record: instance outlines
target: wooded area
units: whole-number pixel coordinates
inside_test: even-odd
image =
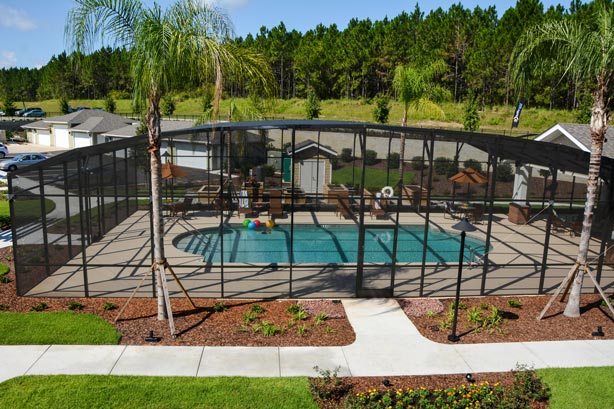
[[[304,98],[311,88],[320,99],[370,99],[379,94],[394,96],[392,80],[396,66],[407,64],[420,67],[439,61],[445,61],[447,70],[435,79],[436,85],[450,91],[429,97],[436,101],[450,100],[459,103],[474,95],[482,106],[514,104],[521,93],[530,105],[550,108],[583,109],[591,106],[590,95],[582,82],[570,78],[560,81],[564,68],[545,57],[541,65],[526,68],[538,72],[520,93],[512,89],[509,76],[509,59],[516,41],[530,26],[551,19],[586,19],[595,3],[583,4],[578,0],[573,0],[568,10],[560,6],[545,9],[539,0],[519,0],[516,5],[499,16],[495,7],[468,9],[459,4],[453,5],[446,11],[439,8],[426,15],[417,4],[410,12],[379,21],[353,19],[343,31],[337,27],[320,25],[304,33],[288,31],[283,22],[272,28],[262,27],[258,34],[232,40],[240,45],[262,53],[269,61],[278,83],[278,98]],[[126,98],[132,93],[129,69],[130,60],[127,50],[103,48],[75,62],[74,55],[60,54],[39,69],[11,68],[0,70],[0,97],[3,104],[56,98],[75,99]],[[198,97],[207,93],[207,86],[186,77],[177,88],[186,96]],[[249,94],[249,84],[238,85],[232,81],[226,81],[226,96],[245,96]]]

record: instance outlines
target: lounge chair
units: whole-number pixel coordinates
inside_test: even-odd
[[[571,236],[575,236],[575,231],[573,225],[560,217],[554,209],[552,209],[551,222],[551,231],[555,233],[558,232],[567,232]]]
[[[171,216],[180,216],[181,218],[185,218],[188,212],[191,208],[191,206],[193,199],[190,195],[190,197],[186,196],[182,201],[175,202],[169,205],[170,212]]]
[[[463,212],[455,207],[452,202],[445,202],[444,213],[444,217],[445,219],[447,214],[448,215],[453,219],[459,219],[463,216]]]
[[[387,204],[387,199],[383,198],[380,192],[378,192],[374,195],[369,193],[371,199],[370,206],[370,214],[371,218],[376,217],[376,218],[385,217],[387,212],[386,210]]]
[[[253,212],[252,207],[252,199],[253,198],[249,197],[249,193],[248,190],[241,190],[239,196],[239,214],[244,214],[246,218],[248,216],[247,215],[252,213]]]
[[[269,192],[269,215],[274,218],[283,216],[282,191],[281,189],[271,189]]]
[[[347,219],[351,219],[354,218],[354,212],[352,206],[350,202],[349,193],[346,189],[341,191],[335,191],[333,194],[334,197],[336,197],[337,203],[336,214],[340,217]]]

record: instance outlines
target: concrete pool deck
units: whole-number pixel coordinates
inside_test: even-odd
[[[199,256],[186,253],[173,247],[173,240],[180,234],[208,227],[219,227],[220,217],[212,212],[190,212],[187,218],[165,218],[165,250],[167,259],[192,297],[212,298],[352,298],[356,296],[356,265],[296,265],[292,268],[253,264],[225,263],[223,275],[219,268],[208,267]],[[148,265],[152,264],[149,239],[150,223],[147,211],[138,211],[86,249],[87,275],[90,296],[127,297],[149,271]],[[511,295],[536,294],[539,284],[546,224],[544,220],[537,220],[528,225],[516,225],[509,222],[504,214],[494,215],[492,227],[490,260],[499,267],[488,270],[484,286],[486,295]],[[426,264],[421,294],[421,264],[402,263],[396,266],[394,297],[439,296],[453,296],[456,285],[457,263]],[[80,254],[74,261],[61,268],[29,291],[28,296],[81,297],[84,293],[84,273],[80,266],[82,259]],[[558,285],[574,263],[579,239],[564,232],[551,234],[544,288],[548,292]],[[332,212],[295,212],[293,218],[295,224],[354,224],[352,220],[341,219]],[[464,266],[462,289],[462,296],[479,295],[483,276],[483,266]],[[386,287],[390,281],[390,270],[366,266],[364,273],[369,286],[375,288]],[[451,227],[457,220],[445,218],[443,213],[431,213],[430,228],[452,231]],[[424,224],[424,215],[412,212],[400,214],[400,224]],[[614,269],[604,266],[601,281],[603,288],[610,288],[614,282]],[[484,241],[488,224],[484,220],[470,236]],[[151,279],[147,278],[137,296],[152,296]],[[391,219],[378,220],[365,215],[365,222],[371,225],[392,225]],[[588,259],[597,258],[599,243],[592,239]],[[235,213],[224,221],[231,223],[241,223],[244,219]],[[182,296],[175,282],[169,282],[169,289],[173,295]],[[277,224],[290,224],[290,216],[277,220]],[[591,291],[592,287],[587,283],[584,290]]]

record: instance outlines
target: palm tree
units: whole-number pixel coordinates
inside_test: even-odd
[[[609,97],[613,91],[614,73],[614,15],[612,7],[604,2],[594,3],[593,18],[584,22],[571,18],[558,21],[549,21],[532,28],[520,38],[511,57],[510,66],[513,79],[518,89],[524,85],[531,68],[536,62],[551,59],[566,66],[565,74],[585,81],[592,91],[593,103],[590,123],[591,143],[591,151],[587,185],[587,191],[582,231],[575,266],[570,272],[568,279],[575,276],[564,315],[570,317],[580,317],[580,297],[584,273],[588,268],[587,258],[592,224],[592,217],[596,194],[604,140],[610,117]]]
[[[233,36],[232,24],[222,12],[203,1],[193,0],[181,0],[164,10],[157,4],[150,8],[145,8],[140,0],[77,0],[78,5],[69,12],[65,29],[65,35],[69,46],[79,54],[92,50],[101,40],[114,41],[117,46],[125,47],[132,52],[131,74],[134,82],[134,98],[136,102],[147,101],[146,122],[149,139],[149,145],[152,194],[154,253],[156,268],[158,308],[158,319],[168,319],[168,314],[162,289],[165,260],[163,237],[160,141],[160,102],[182,78],[215,79],[215,92],[212,116],[216,119],[225,75],[235,75],[252,82],[253,86],[270,91],[274,82],[270,69],[261,57],[234,45],[229,40]]]
[[[447,67],[444,61],[438,61],[428,66],[420,69],[407,65],[398,66],[395,70],[392,84],[397,97],[404,105],[404,113],[402,121],[402,126],[407,126],[408,111],[411,106],[414,110],[432,112],[443,117],[443,110],[433,100],[434,93],[443,94],[450,93],[435,85],[432,80],[435,76],[443,72]],[[403,177],[405,146],[405,134],[403,133],[400,140],[400,162],[399,167],[400,179],[401,185],[403,181]]]

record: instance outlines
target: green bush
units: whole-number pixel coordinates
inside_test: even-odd
[[[415,156],[411,158],[412,169],[416,170],[420,170],[428,168],[422,156]]]
[[[48,304],[45,303],[45,302],[41,302],[35,305],[30,308],[30,311],[36,312],[40,312],[45,310],[48,308]]]
[[[71,301],[67,306],[68,309],[72,311],[81,310],[84,308],[83,304],[77,301]]]
[[[345,162],[350,162],[354,159],[353,155],[352,150],[351,148],[343,148],[341,154],[341,160]]]
[[[510,182],[514,180],[514,175],[511,163],[510,161],[503,161],[497,166],[496,177],[497,181],[504,182]]]
[[[308,95],[307,99],[305,103],[305,109],[306,119],[310,120],[318,118],[321,112],[321,107],[319,99],[313,91],[310,91]]]
[[[390,100],[389,96],[385,95],[379,95],[375,101],[375,107],[373,111],[373,118],[375,122],[384,124],[388,122],[389,115],[390,111]]]
[[[444,157],[438,157],[434,159],[434,161],[433,165],[435,173],[439,175],[447,175],[449,168],[452,166],[453,162],[451,159]]]
[[[117,309],[117,305],[116,305],[113,303],[109,302],[105,302],[103,305],[103,310],[107,311],[111,311],[112,310]]]
[[[161,104],[161,111],[163,115],[168,116],[172,115],[176,109],[176,105],[174,99],[171,97],[166,97],[162,99]]]
[[[116,108],[116,104],[115,100],[112,96],[112,94],[108,94],[104,101],[104,107],[105,111],[112,113],[115,113]]]
[[[388,166],[391,169],[398,169],[400,164],[400,154],[395,152],[393,152],[388,154],[387,158]]]
[[[365,161],[366,165],[370,166],[378,163],[377,154],[377,152],[373,150],[367,150],[366,152]]]
[[[482,172],[482,163],[474,159],[468,159],[463,162],[464,169],[465,168],[471,168],[479,172]]]

